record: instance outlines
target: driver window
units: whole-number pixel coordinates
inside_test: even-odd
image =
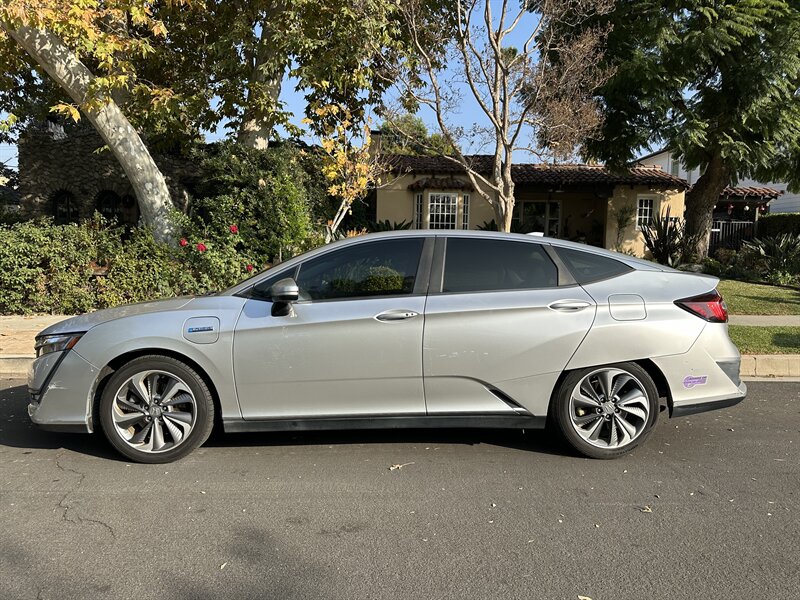
[[[296,279],[303,299],[321,300],[409,294],[413,292],[417,270],[424,242],[424,238],[405,238],[363,243],[322,255],[302,263]]]

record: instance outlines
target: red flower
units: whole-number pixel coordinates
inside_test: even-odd
[[[207,248],[204,243],[199,243],[196,245],[196,249],[201,253],[205,252],[207,249]]]
[[[232,234],[238,234],[239,230],[237,225],[234,224],[229,227],[229,229]]]
[[[182,238],[179,243],[181,247],[185,247],[189,244],[188,243],[187,239],[183,238]]]
[[[248,273],[253,271],[254,268],[252,264],[248,264],[247,266],[246,264],[246,270]]]

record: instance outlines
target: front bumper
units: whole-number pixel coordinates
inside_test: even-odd
[[[33,423],[47,430],[90,433],[93,429],[91,414],[92,398],[99,371],[74,350],[69,350],[56,357],[46,355],[36,360],[31,368],[28,380],[28,389],[31,399],[28,409],[28,413]]]

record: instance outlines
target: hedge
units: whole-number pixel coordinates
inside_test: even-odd
[[[796,235],[800,234],[800,213],[774,213],[761,216],[758,221],[758,237],[761,238],[779,236],[785,234],[791,234]]]

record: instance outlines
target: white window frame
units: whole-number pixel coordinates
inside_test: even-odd
[[[424,195],[420,192],[415,194],[414,226],[415,229],[423,229],[425,225]]]
[[[644,196],[637,196],[636,225],[636,230],[641,231],[644,226],[648,226],[656,214],[657,216],[658,197],[650,195],[646,195]],[[643,202],[649,202],[649,206],[645,204],[643,207]]]
[[[459,194],[450,192],[430,192],[428,196],[427,210],[428,216],[427,228],[441,230],[454,230],[458,229],[459,223],[458,218],[459,210]],[[451,209],[445,212],[431,210],[435,204],[446,209],[445,201]]]
[[[461,228],[464,230],[469,230],[470,208],[470,194],[462,194],[462,211]]]

